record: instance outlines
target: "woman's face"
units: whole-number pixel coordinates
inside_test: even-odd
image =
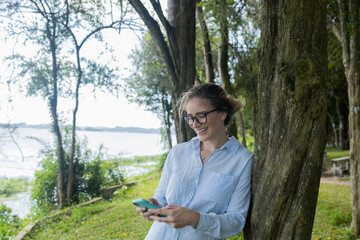
[[[199,124],[196,120],[190,121],[193,123],[190,126],[196,133],[200,141],[204,142],[210,140],[216,140],[217,137],[223,137],[226,132],[226,129],[224,125],[224,121],[226,117],[226,113],[217,111],[206,114],[206,123]],[[215,109],[212,105],[209,100],[204,99],[200,98],[192,98],[188,100],[186,110],[187,108],[187,115],[193,117],[197,117],[202,123],[205,119],[200,119],[197,114],[205,113],[211,111]]]

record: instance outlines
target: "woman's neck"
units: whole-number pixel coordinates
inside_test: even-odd
[[[202,150],[210,153],[214,151],[216,149],[218,149],[224,145],[228,140],[228,138],[226,134],[222,135],[224,136],[220,136],[213,140],[209,140],[204,142],[201,142],[201,148]]]

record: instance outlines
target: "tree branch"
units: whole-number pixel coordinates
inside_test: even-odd
[[[150,0],[151,3],[156,13],[159,18],[160,21],[164,27],[168,35],[170,33],[168,32],[173,32],[173,28],[167,20],[164,15],[162,10],[161,5],[159,2],[159,1],[154,0]]]
[[[343,54],[343,63],[345,68],[347,68],[350,63],[350,49],[349,38],[346,21],[347,20],[346,15],[347,10],[346,5],[344,0],[338,0],[339,14],[340,21],[341,39]]]
[[[162,32],[161,31],[159,24],[152,18],[147,10],[141,2],[140,0],[129,0],[129,2],[140,16],[147,27],[148,28],[151,35],[154,39],[158,45],[160,49],[160,51],[163,57],[167,68],[171,77],[172,81],[173,87],[177,86],[179,81],[176,73],[175,68],[174,62],[170,53],[169,48],[165,40]]]
[[[331,22],[333,23],[330,23],[330,26],[332,31],[337,39],[341,42],[342,42],[342,38],[340,26],[338,26],[335,22]]]

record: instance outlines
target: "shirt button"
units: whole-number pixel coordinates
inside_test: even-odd
[[[195,183],[198,183],[198,180],[196,180]]]

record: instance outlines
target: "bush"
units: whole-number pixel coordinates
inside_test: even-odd
[[[119,170],[119,163],[114,160],[105,161],[105,157],[102,146],[100,146],[96,154],[89,149],[88,150],[86,138],[80,142],[79,138],[76,145],[74,161],[74,173],[73,196],[71,203],[77,203],[89,200],[94,197],[99,196],[102,188],[117,184],[121,184],[124,180],[123,172]],[[42,159],[40,163],[40,170],[35,172],[35,181],[32,189],[31,198],[33,202],[32,212],[39,215],[44,215],[57,207],[57,178],[59,174],[58,164],[57,160],[56,147],[47,147],[40,152]],[[69,131],[65,131],[64,138],[64,148],[66,165],[65,167],[67,170],[70,157],[70,148],[71,144]],[[65,185],[67,188],[68,176],[67,171],[65,171]]]
[[[11,209],[6,207],[6,205],[1,203],[0,206],[0,239],[11,239],[19,229],[21,227],[21,223],[19,217],[16,215],[11,215],[12,210]]]

